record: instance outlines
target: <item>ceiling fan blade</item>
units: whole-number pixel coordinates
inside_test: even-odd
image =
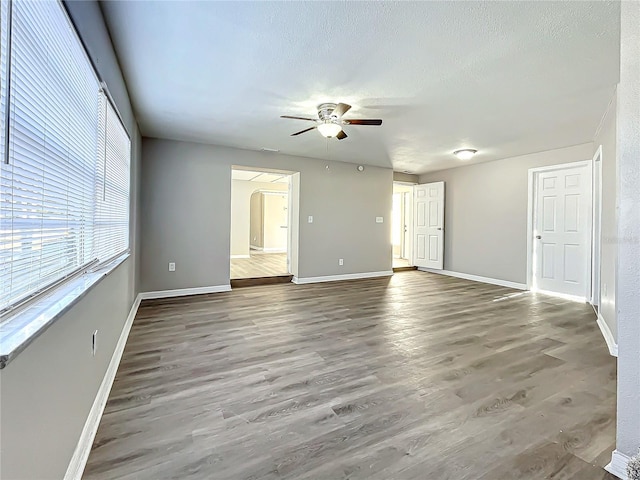
[[[313,130],[317,128],[318,127],[314,126],[298,132],[291,134],[291,136],[296,136],[309,131]]]
[[[342,129],[336,136],[337,139],[340,140],[347,138],[347,135]]]
[[[317,122],[317,119],[304,117],[291,116],[283,115],[284,116],[280,116],[280,118],[292,119],[310,121]]]
[[[350,105],[343,103],[339,103],[332,112],[331,116],[338,118],[342,117],[351,107]]]
[[[344,124],[351,125],[372,125],[377,126],[382,125],[382,120],[380,119],[348,119],[350,120],[345,119],[344,121],[343,119]]]

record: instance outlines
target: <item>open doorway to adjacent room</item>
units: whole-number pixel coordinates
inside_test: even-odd
[[[412,258],[412,228],[413,222],[412,218],[413,202],[413,185],[405,183],[394,182],[393,187],[392,218],[392,265],[394,269],[409,267],[413,267]]]
[[[298,223],[292,221],[292,172],[251,169],[233,166],[232,171],[231,204],[230,280],[247,279],[262,279],[272,277],[279,277],[289,282],[293,274],[291,255],[292,236],[297,242],[297,235],[292,233],[290,226],[293,222],[295,229]]]

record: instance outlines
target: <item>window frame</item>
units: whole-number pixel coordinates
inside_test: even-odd
[[[132,221],[135,217],[132,211],[134,196],[132,195],[134,150],[131,134],[105,82],[102,78],[65,4],[60,0],[55,0],[70,28],[99,87],[98,95],[104,95],[106,111],[110,106],[128,141],[126,178],[127,182],[127,220],[126,245],[125,249],[107,258],[90,260],[79,267],[27,294],[0,310],[0,370],[55,321],[65,313],[97,284],[130,257],[133,239]],[[11,79],[10,75],[13,13],[12,9],[14,0],[7,0],[7,18],[2,20],[3,25],[10,25],[6,32],[6,60],[9,71],[5,78],[1,78],[0,90],[5,90],[6,102],[6,112],[1,112],[5,117],[4,132],[0,132],[4,139],[3,150],[0,154],[0,162],[8,163],[10,148],[9,144],[10,120]],[[101,157],[96,157],[96,167]],[[92,202],[97,203],[95,197]],[[103,182],[107,183],[106,176]]]

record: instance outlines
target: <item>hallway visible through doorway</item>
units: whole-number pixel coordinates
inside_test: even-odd
[[[231,279],[253,278],[262,277],[285,275],[289,274],[287,267],[287,253],[267,253],[252,250],[248,258],[231,258]]]
[[[233,167],[232,173],[231,204],[230,276],[232,280],[243,279],[252,279],[291,275],[288,247],[291,241],[289,227],[290,221],[290,197],[291,175],[285,172],[263,171]]]
[[[404,268],[412,266],[412,207],[413,199],[412,186],[404,183],[394,182],[393,187],[392,216],[391,222],[392,250],[392,268]]]

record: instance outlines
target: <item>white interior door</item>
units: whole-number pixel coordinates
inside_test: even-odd
[[[565,167],[554,170],[538,172],[535,184],[533,258],[533,287],[538,290],[575,296],[588,299],[591,279],[591,168],[587,163],[574,167]]]
[[[433,269],[443,269],[444,229],[444,181],[414,186],[414,206],[413,211],[414,215],[413,236],[413,265]]]
[[[264,238],[263,245],[264,251],[279,252],[285,252],[287,247],[288,211],[288,203],[287,199],[288,195],[285,193],[269,193],[265,192],[263,195],[263,224]]]

